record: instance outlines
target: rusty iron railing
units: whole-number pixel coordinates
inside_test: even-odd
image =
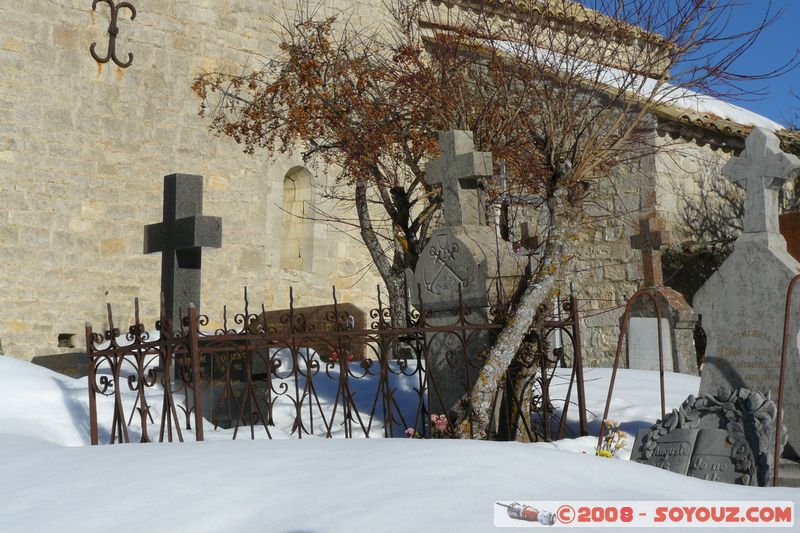
[[[475,320],[476,313],[461,304],[451,312],[451,323],[432,325],[433,314],[424,310],[411,313],[407,327],[395,327],[378,291],[378,307],[370,311],[370,327],[355,330],[353,317],[340,309],[335,289],[332,304],[323,324],[308,322],[302,311],[295,308],[291,290],[288,311],[280,317],[280,326],[267,322],[264,306],[252,313],[245,290],[244,311],[231,317],[225,308],[219,329],[209,330],[209,319],[191,308],[176,329],[163,313],[154,330],[147,331],[140,319],[137,299],[134,320],[123,340],[108,305],[108,328],[102,336],[86,326],[91,440],[94,445],[101,441],[98,420],[108,415],[112,419],[107,442],[183,441],[186,432],[194,432],[196,441],[210,437],[202,431],[205,418],[221,435],[236,439],[244,429],[252,439],[259,433],[271,439],[279,429],[296,438],[312,435],[349,438],[377,436],[454,436],[454,417],[445,407],[457,401],[471,419],[470,391],[486,352],[471,357],[473,343],[491,341],[504,324]],[[538,369],[520,388],[497,390],[496,403],[515,406],[492,418],[488,435],[471,435],[475,438],[508,439],[508,428],[526,432],[527,440],[551,439],[548,417],[552,416],[547,390],[555,365],[545,357],[529,363]],[[557,434],[562,437],[574,381],[577,391],[581,434],[587,434],[577,301],[573,296],[562,306],[567,316],[562,320],[542,321],[542,338],[558,329],[565,331],[573,346],[574,367]],[[306,348],[311,345],[328,347],[325,357]],[[434,424],[430,416],[446,414],[447,424]],[[544,422],[544,430],[535,424],[535,412]],[[151,433],[151,426],[158,428],[158,437]]]
[[[661,312],[658,302],[659,294],[655,288],[646,288],[638,291],[629,299],[621,319],[621,327],[616,348],[614,362],[610,379],[607,397],[598,435],[598,448],[600,447],[605,431],[605,422],[608,418],[612,398],[616,375],[620,362],[623,342],[627,334],[633,307],[639,300],[648,299],[655,310],[658,332],[657,338],[658,344],[659,368],[660,402],[662,420],[666,414],[664,377],[663,342]]]

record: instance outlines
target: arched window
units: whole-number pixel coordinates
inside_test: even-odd
[[[285,175],[283,185],[282,221],[280,265],[283,269],[310,271],[314,248],[313,213],[313,200],[312,177],[308,170],[302,167],[294,167]]]

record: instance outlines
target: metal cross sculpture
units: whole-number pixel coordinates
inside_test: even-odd
[[[443,213],[446,226],[451,227],[466,225],[485,225],[485,210],[481,204],[479,190],[479,178],[493,176],[491,152],[475,152],[472,132],[462,131],[449,131],[439,133],[439,140],[441,156],[436,160],[427,163],[425,169],[428,185],[442,184]]]
[[[95,60],[100,63],[107,63],[110,59],[121,68],[126,68],[132,64],[133,60],[133,53],[128,53],[128,62],[122,62],[117,58],[116,53],[115,43],[119,30],[117,23],[118,14],[120,9],[127,8],[131,13],[130,19],[134,20],[136,16],[136,9],[130,2],[126,1],[115,4],[113,0],[93,0],[92,10],[95,11],[98,3],[103,2],[107,3],[110,8],[110,22],[108,30],[109,38],[108,48],[105,58],[101,58],[95,51],[96,43],[92,43],[90,47],[90,53]]]
[[[200,308],[201,270],[202,247],[220,248],[222,240],[222,218],[202,215],[203,185],[203,177],[198,175],[174,174],[164,177],[163,222],[147,225],[144,229],[144,254],[162,252],[161,290],[164,294],[166,316],[173,320],[175,330],[180,329],[179,311],[187,312],[190,303]]]
[[[651,215],[639,221],[640,234],[630,236],[630,245],[632,249],[642,250],[642,261],[646,288],[663,286],[663,276],[661,264],[661,246],[670,243],[670,233],[664,230],[663,223],[655,212]]]

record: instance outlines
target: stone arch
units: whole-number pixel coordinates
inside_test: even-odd
[[[313,176],[305,167],[297,166],[289,170],[286,174],[283,181],[283,198],[282,202],[280,266],[285,269],[303,271],[311,271],[314,247],[313,200]]]

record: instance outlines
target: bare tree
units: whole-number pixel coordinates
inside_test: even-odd
[[[462,413],[461,435],[477,434],[487,426],[493,408],[494,391],[503,385],[509,367],[534,320],[540,304],[550,296],[559,272],[569,261],[578,227],[584,222],[596,181],[611,176],[616,168],[654,152],[652,114],[661,106],[693,104],[697,90],[712,95],[741,93],[739,83],[747,77],[731,71],[732,62],[748,49],[771,19],[768,12],[750,32],[731,34],[725,28],[735,1],[591,0],[590,9],[568,0],[541,0],[513,11],[492,2],[451,1],[465,9],[454,9],[420,0],[398,0],[389,5],[391,23],[371,29],[356,28],[345,15],[319,19],[313,9],[299,9],[297,17],[282,24],[280,53],[247,75],[206,74],[194,86],[214,130],[242,142],[249,153],[261,147],[272,155],[300,149],[303,157],[340,170],[339,182],[349,184],[364,243],[388,289],[394,321],[404,317],[403,271],[415,266],[440,203],[438,190],[426,182],[424,162],[437,155],[436,131],[462,128],[473,132],[477,149],[490,151],[506,165],[511,189],[539,198],[545,221],[541,228],[541,259],[513,307],[512,316],[494,344]]]

